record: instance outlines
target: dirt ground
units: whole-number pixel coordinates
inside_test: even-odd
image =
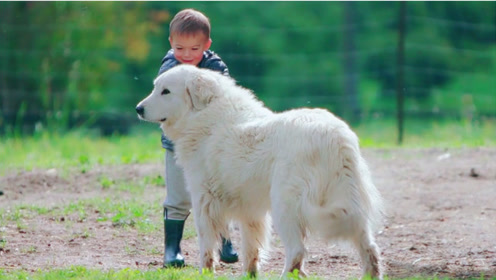
[[[376,238],[381,249],[384,274],[395,278],[418,276],[431,276],[461,278],[479,277],[482,273],[486,279],[496,277],[496,148],[463,149],[365,149],[363,153],[368,162],[376,184],[387,202],[387,218],[384,226]],[[98,222],[99,213],[90,212],[83,221],[76,215],[54,217],[50,215],[28,216],[19,221],[0,222],[0,269],[24,269],[31,271],[37,269],[61,268],[77,265],[100,269],[119,269],[127,267],[141,269],[156,269],[162,266],[163,231],[147,234],[141,233],[133,228],[116,227],[111,221]],[[78,172],[60,174],[57,170],[14,171],[0,178],[0,189],[5,192],[0,198],[0,208],[8,210],[20,205],[59,207],[81,199],[108,197],[115,199],[127,199],[134,195],[102,188],[99,179],[102,175],[135,183],[145,176],[157,176],[162,174],[162,164],[144,164],[138,165],[103,166],[84,173]],[[360,276],[360,263],[356,253],[352,247],[341,244],[326,244],[310,237],[306,242],[308,250],[306,270],[310,275],[317,275],[327,279],[346,279]],[[275,234],[269,261],[262,266],[262,272],[279,274],[283,267],[284,251]],[[158,204],[156,221],[160,223],[161,200],[165,194],[164,186],[147,186],[142,199]],[[183,240],[182,247],[187,263],[194,266],[198,264],[197,242],[195,237]],[[222,275],[240,275],[241,263],[229,265],[219,264],[216,273]],[[236,247],[239,243],[239,231],[233,227],[233,242]],[[191,218],[186,226],[191,226]]]

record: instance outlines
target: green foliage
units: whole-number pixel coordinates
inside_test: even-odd
[[[480,3],[475,4],[447,2],[443,3],[413,2],[407,4],[407,24],[405,54],[406,61],[404,66],[406,93],[408,97],[421,102],[426,101],[430,95],[433,88],[444,86],[454,78],[472,73],[487,73],[496,62],[491,55],[491,50],[496,42],[494,21],[495,17],[493,12],[496,8],[495,3]],[[364,35],[379,41],[373,45],[394,46],[394,47],[371,55],[365,62],[367,75],[380,82],[385,99],[393,97],[396,84],[396,33],[397,25],[395,21],[383,22],[383,27],[390,36]],[[396,10],[388,9],[390,18],[397,18]],[[484,92],[485,96],[490,92]],[[496,82],[493,78],[492,83]]]
[[[232,76],[242,85],[253,90],[271,108],[278,111],[301,106],[315,106],[328,108],[344,116],[353,105],[350,96],[367,94],[346,92],[346,81],[350,76],[357,77],[354,83],[359,88],[372,84],[376,85],[371,97],[356,105],[366,112],[386,110],[395,105],[398,2],[275,2],[214,2],[207,2],[12,2],[0,2],[0,60],[1,107],[0,112],[0,132],[18,136],[29,130],[25,123],[40,129],[63,133],[70,127],[87,127],[97,122],[100,113],[114,114],[120,117],[107,126],[112,128],[125,119],[134,118],[133,108],[150,90],[162,57],[168,49],[168,24],[175,13],[184,8],[197,8],[210,17],[212,25],[213,50],[220,54],[229,67]],[[463,104],[451,101],[464,94],[461,84],[471,89],[473,103],[494,105],[495,87],[479,87],[479,81],[489,86],[496,83],[495,51],[496,37],[496,1],[442,2],[407,2],[405,85],[407,108],[424,112],[447,109],[447,114],[463,111]],[[353,57],[355,64],[350,66],[346,57]],[[122,162],[133,162],[133,158],[124,156]],[[495,115],[494,109],[488,109],[488,114]],[[355,42],[350,48],[346,40]]]
[[[495,84],[494,75],[496,75],[496,62],[488,73],[479,73],[455,77],[450,84],[444,87],[436,88],[433,90],[430,102],[435,109],[441,111],[453,112],[465,119],[479,119],[481,115],[493,115],[496,107],[496,94],[488,95],[484,93],[495,93]],[[496,47],[492,47],[490,60],[496,61]]]

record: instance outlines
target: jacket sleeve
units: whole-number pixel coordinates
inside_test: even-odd
[[[175,59],[173,50],[170,50],[161,61],[161,65],[158,74],[159,75],[170,69],[175,66],[179,64],[179,62]]]
[[[161,61],[161,65],[158,74],[159,75],[175,66],[179,64],[179,63],[175,58],[173,52],[173,50],[170,50]],[[162,133],[161,137],[161,141],[162,147],[168,150],[173,151],[174,151],[174,146],[173,142],[169,139]]]
[[[206,68],[212,70],[217,71],[223,74],[223,75],[230,76],[229,71],[227,66],[217,54],[210,50],[205,51],[204,59],[200,63],[199,68]]]
[[[212,70],[217,71],[221,73],[226,76],[230,76],[229,73],[229,71],[227,66],[220,58],[218,59],[213,59],[206,63],[207,64],[205,68],[211,69]]]

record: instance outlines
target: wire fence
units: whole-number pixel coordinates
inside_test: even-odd
[[[386,87],[377,85],[376,80],[398,76],[398,68],[392,63],[363,70],[363,65],[368,58],[375,56],[396,60],[398,49],[396,35],[389,39],[375,45],[359,45],[351,50],[326,50],[325,46],[310,52],[303,48],[298,52],[240,52],[223,46],[216,50],[230,66],[231,74],[241,85],[251,89],[271,108],[278,111],[298,107],[326,107],[344,115],[350,103],[350,96],[346,94],[330,94],[324,90],[330,85],[338,85],[341,90],[349,80],[356,82],[356,100],[360,119],[375,118],[397,118],[396,86],[394,82]],[[424,87],[421,83],[409,84],[406,80],[404,91],[405,96],[404,113],[407,118],[443,118],[458,119],[478,117],[482,119],[496,117],[496,79],[493,71],[475,71],[470,68],[450,68],[429,64],[409,64],[408,55],[423,53],[427,59],[438,56],[457,55],[449,59],[462,59],[486,62],[496,67],[496,46],[482,49],[463,46],[448,46],[440,44],[431,44],[416,37],[410,38],[407,33],[405,44],[405,63],[401,66],[406,77],[421,77],[425,82],[445,77],[458,80],[458,85],[451,87]],[[110,71],[101,75],[107,79],[123,84],[133,80],[143,83],[138,92],[121,94],[129,106],[116,108],[108,106],[98,110],[77,110],[69,112],[48,112],[41,106],[31,106],[23,110],[19,98],[33,95],[29,90],[22,87],[11,88],[0,85],[1,94],[0,134],[16,129],[23,131],[34,131],[41,120],[54,123],[63,121],[70,127],[97,127],[105,135],[116,132],[124,134],[129,132],[129,127],[139,124],[134,111],[134,105],[148,93],[158,67],[152,71]],[[48,48],[34,48],[28,45],[23,49],[11,48],[3,43],[0,47],[0,83],[14,79],[34,80],[40,76],[40,69],[30,68],[10,68],[9,60],[23,60],[27,62],[48,57],[84,57],[88,55],[106,57],[110,59],[123,57],[112,50],[68,48],[61,43]],[[246,32],[256,32],[261,38],[290,33],[307,36],[344,36],[344,25],[334,26],[323,25],[309,28],[287,27],[264,28],[251,26],[241,30],[226,26],[215,27],[215,34],[225,37]],[[49,30],[61,30],[68,33],[78,33],[87,36],[101,36],[108,28],[120,28],[115,26],[89,26],[46,24],[5,24],[0,22],[0,28],[11,33],[42,32]],[[462,20],[454,21],[431,17],[407,16],[406,25],[427,25],[467,33],[471,32],[489,34],[496,37],[496,26],[489,24],[476,24]],[[259,65],[278,65],[282,68],[289,67],[288,60],[293,65],[305,65],[306,69],[258,74]],[[368,28],[371,32],[380,31],[383,26],[396,24],[396,18],[363,23],[360,28]],[[326,59],[339,66],[316,74],[311,68],[313,60]],[[347,56],[352,56],[357,65],[351,71],[343,72],[342,66]],[[68,71],[49,71],[48,76],[54,80],[67,78]],[[297,94],[286,95],[273,90],[282,86],[286,89],[303,89]],[[80,72],[77,78],[82,82],[95,74],[90,72]],[[54,96],[65,96],[64,92],[52,92]],[[155,54],[157,61],[166,52],[165,48],[163,53]],[[428,102],[417,97],[430,95]],[[18,104],[11,107],[5,104]],[[464,85],[469,80],[470,86]],[[79,92],[84,95],[89,93]]]

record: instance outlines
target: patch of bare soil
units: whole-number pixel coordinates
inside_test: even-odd
[[[376,184],[387,202],[387,218],[384,226],[377,236],[378,244],[381,248],[384,274],[396,278],[422,275],[459,278],[479,277],[482,273],[486,278],[496,277],[496,148],[477,148],[473,149],[390,149],[386,150],[368,149],[363,151],[372,172]],[[154,269],[162,267],[163,231],[145,234],[133,228],[116,226],[109,221],[99,221],[102,214],[96,211],[87,213],[84,219],[76,214],[60,215],[30,215],[17,220],[11,218],[0,223],[0,269],[24,269],[28,270],[62,268],[77,265],[100,269],[119,269],[127,267],[138,269]],[[158,164],[144,165],[105,166],[83,173],[78,171],[61,174],[56,170],[15,171],[0,178],[0,188],[4,193],[0,198],[0,208],[12,212],[15,207],[21,205],[37,206],[50,208],[59,207],[85,199],[108,197],[112,199],[128,199],[137,195],[101,187],[101,176],[131,183],[140,181],[145,176],[157,176],[162,174],[162,166]],[[340,244],[326,244],[310,237],[306,242],[308,252],[306,267],[307,273],[329,279],[340,279],[361,276],[361,268],[357,254],[351,246]],[[262,267],[262,273],[280,273],[284,260],[284,250],[275,233],[269,260]],[[139,198],[157,205],[155,222],[161,224],[161,200],[165,194],[165,188],[149,185]],[[196,237],[183,240],[182,247],[187,263],[194,266],[198,265],[198,253]],[[218,264],[216,273],[226,275],[241,275],[241,263],[228,265]],[[239,231],[233,227],[233,244],[239,248]],[[191,217],[186,227],[192,227]]]

